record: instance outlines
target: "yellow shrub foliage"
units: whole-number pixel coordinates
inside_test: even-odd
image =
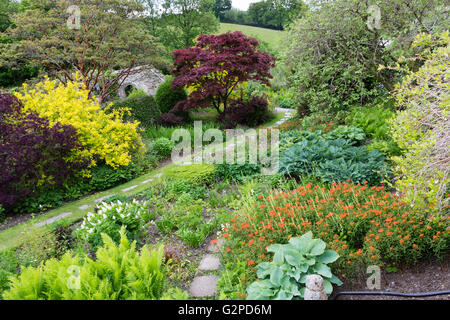
[[[106,164],[114,168],[122,166],[128,166],[132,160],[133,155],[145,153],[145,148],[138,131],[139,122],[129,123],[123,121],[123,116],[126,109],[117,110],[107,113],[101,107],[97,100],[88,98],[89,92],[81,82],[79,75],[75,75],[76,81],[69,82],[65,85],[47,78],[32,88],[24,84],[22,92],[15,92],[15,96],[23,102],[25,110],[31,110],[37,112],[40,116],[48,118],[51,125],[58,123],[71,125],[77,129],[80,141],[85,148],[73,157],[88,157],[91,161],[91,167],[96,166],[98,160],[104,160]]]

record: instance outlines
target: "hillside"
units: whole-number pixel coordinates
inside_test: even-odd
[[[224,23],[220,23],[220,29],[218,34],[227,32],[228,31],[241,31],[245,34],[249,36],[255,36],[264,41],[272,44],[277,45],[281,44],[282,39],[283,35],[283,31],[274,30],[270,29],[254,27],[250,26]]]

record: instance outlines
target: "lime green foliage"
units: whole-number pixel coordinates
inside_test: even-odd
[[[156,154],[163,159],[169,158],[172,154],[172,152],[175,146],[175,143],[167,138],[161,137],[152,143],[152,149],[155,150]]]
[[[168,169],[165,173],[165,176],[168,180],[173,179],[184,180],[190,182],[193,186],[208,184],[213,180],[216,175],[216,170],[214,165],[204,164],[191,164],[193,165],[179,166]]]
[[[91,161],[91,166],[95,166],[99,159],[115,169],[121,166],[128,166],[131,162],[134,154],[142,154],[145,150],[140,136],[137,131],[138,123],[129,123],[123,122],[123,111],[117,110],[107,114],[96,100],[89,98],[89,92],[79,80],[79,75],[74,75],[78,81],[69,82],[65,85],[61,84],[57,80],[52,81],[47,78],[45,81],[38,83],[31,89],[25,83],[21,92],[16,92],[15,95],[23,102],[25,110],[31,110],[37,112],[40,116],[48,118],[51,125],[58,123],[71,125],[77,129],[80,141],[84,146],[83,150],[76,153],[72,157],[88,157]]]
[[[313,275],[317,274],[323,277],[325,290],[329,296],[333,290],[332,283],[338,285],[342,285],[342,283],[336,276],[331,273],[331,268],[326,265],[336,261],[340,257],[334,250],[326,250],[326,243],[319,239],[312,239],[312,232],[308,232],[299,238],[291,238],[288,244],[282,245],[278,243],[267,248],[267,252],[274,252],[273,262],[263,262],[257,266],[257,277],[263,280],[254,282],[247,288],[247,299],[252,300],[301,300],[304,296],[306,279],[308,275]]]
[[[113,109],[118,110],[127,108],[129,110],[128,117],[125,113],[126,120],[131,121],[138,121],[144,128],[149,126],[156,122],[159,118],[161,113],[155,100],[152,96],[135,93],[137,94],[132,94],[125,99],[119,102],[115,102]]]
[[[10,283],[9,278],[14,275],[18,273],[20,266],[20,260],[18,256],[14,250],[10,250],[6,251],[0,252],[0,300],[2,299],[2,295],[4,291],[8,290],[10,287]]]
[[[368,147],[369,150],[377,149],[387,156],[396,155],[400,155],[401,151],[399,147],[392,139],[392,135],[390,129],[389,120],[393,118],[395,114],[390,109],[387,104],[377,104],[371,107],[354,107],[350,112],[345,121],[347,125],[357,127],[363,129],[367,136],[371,138],[372,142]]]
[[[450,200],[449,194],[450,170],[449,134],[450,130],[449,112],[450,108],[450,87],[449,83],[450,67],[449,59],[450,49],[450,38],[448,31],[436,36],[422,34],[418,36],[413,46],[424,51],[419,58],[425,61],[422,67],[416,72],[407,71],[402,83],[397,86],[395,96],[397,105],[402,109],[391,122],[394,141],[404,150],[403,156],[397,156],[392,158],[395,165],[395,172],[398,177],[395,186],[403,196],[404,200],[420,210],[438,212],[448,212]]]
[[[171,111],[179,101],[186,100],[187,98],[187,92],[183,89],[172,90],[172,86],[173,76],[171,76],[166,78],[166,79],[159,87],[156,93],[155,98],[157,104],[161,113],[167,113]]]
[[[102,235],[105,246],[97,251],[95,261],[86,256],[77,256],[67,253],[60,260],[52,259],[36,268],[30,267],[24,269],[20,276],[12,279],[10,290],[5,292],[3,296],[4,300],[137,300],[158,299],[162,296],[165,280],[165,275],[162,265],[164,254],[163,247],[152,251],[146,246],[142,248],[140,252],[136,250],[136,242],[131,243],[125,236],[125,227],[120,230],[120,244],[116,245],[112,239],[106,235]]]
[[[120,241],[119,235],[119,231],[124,225],[126,228],[126,234],[129,239],[137,238],[147,217],[149,209],[149,203],[133,200],[133,202],[125,203],[119,201],[108,204],[104,203],[98,207],[97,213],[89,213],[84,219],[80,227],[77,231],[79,237],[90,244],[91,248],[95,248],[102,245],[102,234],[106,234],[110,237],[117,243]]]

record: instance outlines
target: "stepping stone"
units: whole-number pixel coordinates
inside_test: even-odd
[[[198,268],[199,270],[206,271],[219,270],[220,264],[220,259],[217,257],[211,254],[205,255],[200,264]]]
[[[63,213],[59,215],[44,221],[36,224],[37,227],[40,227],[45,225],[52,224],[52,223],[62,219],[70,215],[72,215],[72,212],[66,212],[68,213]]]
[[[213,296],[218,293],[217,292],[217,282],[219,277],[214,275],[212,276],[205,276],[195,277],[189,289],[189,292],[191,296],[196,297],[208,297]]]
[[[162,175],[162,173],[160,173],[154,176],[156,178],[160,178]]]
[[[94,200],[94,202],[99,203],[105,200],[106,199],[110,198],[111,197],[115,195],[108,195],[103,197],[102,197],[96,200]]]
[[[122,192],[127,192],[132,190],[138,187],[138,185],[134,185],[134,186],[129,187],[122,190]]]
[[[146,184],[153,181],[153,179],[148,179],[150,180],[143,181],[142,184]]]
[[[78,208],[81,210],[87,210],[90,206],[86,204],[87,205],[83,205]]]

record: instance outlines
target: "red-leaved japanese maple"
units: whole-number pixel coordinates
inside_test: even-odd
[[[275,59],[267,53],[260,50],[256,39],[246,36],[240,31],[218,35],[200,35],[195,46],[186,49],[176,50],[172,53],[174,60],[174,78],[172,85],[173,90],[184,87],[193,87],[197,89],[190,93],[187,99],[179,102],[174,108],[188,110],[194,108],[203,108],[214,107],[221,115],[228,109],[230,96],[240,83],[252,80],[271,86],[268,80],[272,78],[270,71],[275,65]]]

